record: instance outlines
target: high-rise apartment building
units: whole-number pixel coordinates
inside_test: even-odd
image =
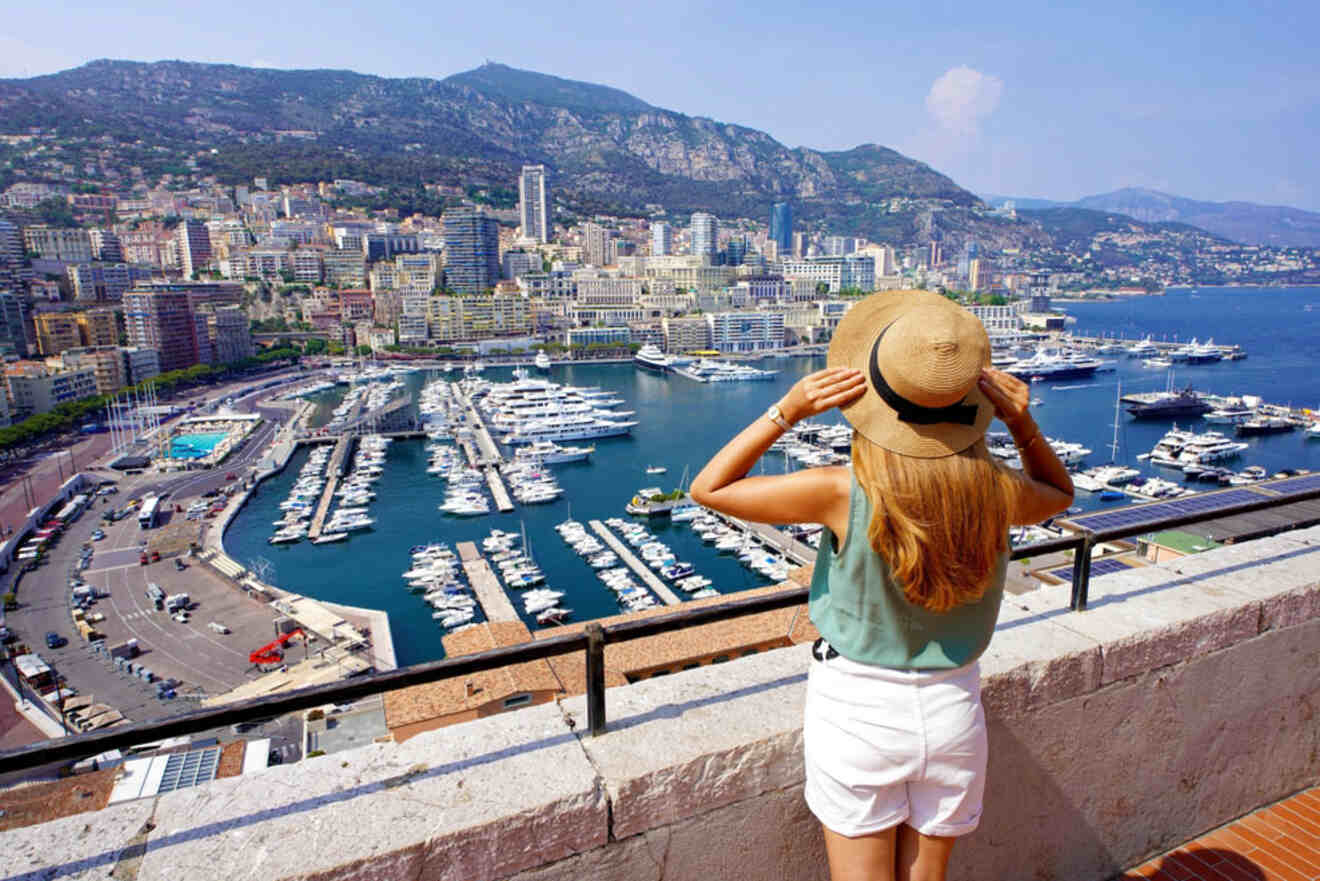
[[[131,347],[121,348],[127,370],[129,385],[136,385],[161,373],[160,367],[159,354],[155,349]]]
[[[493,288],[499,280],[500,274],[498,247],[498,223],[477,208],[465,207],[446,213],[444,217],[446,264],[445,269],[446,287],[454,292],[470,294],[482,293]]]
[[[66,266],[66,273],[76,301],[83,303],[110,302],[119,302],[124,294],[138,279],[134,278],[135,271],[125,263],[81,263]]]
[[[205,307],[203,313],[206,317],[208,336],[211,344],[214,363],[221,364],[233,363],[252,356],[254,352],[254,348],[248,316],[241,306],[224,306],[215,308]]]
[[[24,419],[33,415],[48,412],[60,404],[92,396],[97,393],[94,370],[88,367],[74,370],[55,371],[38,362],[21,362],[7,367],[6,376],[16,419]]]
[[[367,284],[366,259],[360,250],[346,249],[328,249],[322,253],[323,270],[325,283],[340,287],[361,288]]]
[[[23,227],[23,236],[24,246],[27,251],[34,252],[43,258],[71,262],[88,262],[92,260],[92,248],[88,230],[81,229],[54,228],[42,225]]]
[[[115,346],[118,342],[118,323],[114,309],[92,309],[75,313],[83,347]]]
[[[15,224],[0,217],[0,263],[6,262],[14,264],[21,263],[25,255],[24,248],[24,240],[20,228]]]
[[[651,224],[651,256],[667,256],[673,254],[672,233],[672,228],[668,222],[658,221]]]
[[[34,316],[38,353],[47,357],[57,355],[68,349],[81,346],[81,335],[76,317],[73,313],[55,312],[45,312]]]
[[[713,214],[702,212],[695,212],[691,218],[691,255],[706,257],[714,264],[718,251],[718,220]]]
[[[791,205],[785,202],[778,202],[773,204],[771,212],[769,236],[770,241],[774,242],[781,256],[789,254],[792,250],[793,240],[793,215]]]
[[[13,293],[0,291],[0,355],[11,352],[21,357],[26,357],[29,352],[25,330],[21,303]]]
[[[544,165],[523,165],[519,180],[520,214],[521,234],[523,238],[534,240],[539,243],[547,243],[550,231],[550,220],[548,212],[546,186],[546,170]]]
[[[609,251],[610,231],[600,225],[593,223],[586,223],[583,227],[583,239],[582,254],[583,262],[589,265],[600,267],[609,265],[611,261]]]
[[[199,220],[190,219],[181,223],[177,231],[180,263],[185,279],[191,279],[194,273],[206,268],[213,256],[209,232],[205,223]]]
[[[96,393],[102,395],[112,395],[129,384],[127,366],[123,352],[116,346],[104,346],[71,348],[61,353],[60,358],[66,370],[90,369],[94,372]]]
[[[123,300],[126,331],[131,346],[156,350],[159,354],[159,371],[166,372],[185,368],[200,362],[212,352],[204,315],[200,324],[205,340],[199,339],[196,316],[189,292],[181,286],[161,286],[126,293]]]
[[[94,229],[89,232],[93,260],[111,263],[121,263],[124,259],[122,245],[116,233],[111,230],[101,229]]]

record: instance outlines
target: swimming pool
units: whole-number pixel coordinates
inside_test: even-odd
[[[172,439],[170,453],[171,457],[181,459],[194,459],[201,458],[211,453],[216,446],[227,436],[228,432],[215,432],[177,435]]]

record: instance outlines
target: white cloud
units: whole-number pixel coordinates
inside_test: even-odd
[[[1003,89],[1003,83],[999,78],[978,71],[966,66],[959,66],[950,69],[935,80],[926,98],[926,109],[943,129],[958,135],[972,135],[978,132],[982,121],[994,112],[999,102]]]

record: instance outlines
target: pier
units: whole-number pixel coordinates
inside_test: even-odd
[[[488,621],[520,621],[519,617],[513,605],[488,564],[480,554],[474,542],[458,542],[457,549],[464,571]]]
[[[1086,337],[1073,335],[1071,338],[1074,343],[1091,348],[1098,348],[1103,346],[1116,344],[1129,347],[1143,340],[1139,339],[1130,339],[1106,337]],[[1175,341],[1151,339],[1151,344],[1158,352],[1159,356],[1165,356],[1188,345],[1191,340]],[[1215,344],[1213,348],[1221,353],[1224,360],[1239,360],[1247,357],[1246,352],[1238,345]]]
[[[347,434],[339,436],[327,466],[327,481],[308,531],[308,539],[315,539],[321,536],[325,520],[341,477],[343,473],[352,444],[352,436]]]
[[[761,542],[779,552],[788,559],[801,566],[815,565],[816,551],[808,545],[795,539],[773,526],[767,524],[753,523],[718,512],[711,511],[720,519],[728,525],[743,532],[749,532],[756,536]]]
[[[486,480],[498,510],[502,512],[508,512],[514,510],[514,506],[497,469],[489,466],[485,471]]]
[[[589,525],[607,544],[616,554],[643,582],[651,590],[668,605],[679,605],[681,601],[651,570],[633,555],[628,547],[616,537],[612,531],[599,520],[590,520]]]

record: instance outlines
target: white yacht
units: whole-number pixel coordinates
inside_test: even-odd
[[[640,348],[634,356],[634,365],[643,369],[661,373],[668,372],[671,368],[671,359],[661,351],[659,347],[651,343],[647,343]]]
[[[549,370],[551,366],[551,360],[544,350],[540,350],[537,354],[533,362],[534,366],[540,371],[545,372]]]

